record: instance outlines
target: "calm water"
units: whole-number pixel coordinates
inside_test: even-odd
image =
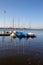
[[[0,64],[8,65],[11,64],[12,65],[13,64],[18,65],[18,64],[22,65],[20,64],[29,65],[43,65],[43,30],[22,30],[25,32],[33,32],[36,36],[36,38],[31,39],[27,38],[29,39],[24,38],[20,39],[18,38],[12,39],[9,37],[0,37]],[[1,33],[3,30],[0,30]],[[8,29],[8,31],[9,31],[9,30]]]

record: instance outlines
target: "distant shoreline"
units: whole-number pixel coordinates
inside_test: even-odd
[[[32,29],[28,28],[0,28],[1,29],[12,29],[16,30],[14,29],[19,30],[43,30],[43,29],[36,29],[30,28]]]

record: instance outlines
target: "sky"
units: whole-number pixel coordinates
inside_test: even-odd
[[[28,27],[35,28],[43,28],[43,0],[0,0],[0,27],[13,27],[13,17],[14,19],[14,27],[19,27],[17,26],[21,27],[25,27],[30,28]]]

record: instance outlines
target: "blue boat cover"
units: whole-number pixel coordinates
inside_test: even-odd
[[[17,38],[18,37],[22,37],[22,35],[19,31],[18,33],[16,33]]]
[[[27,37],[27,33],[23,32],[22,35],[23,37]]]

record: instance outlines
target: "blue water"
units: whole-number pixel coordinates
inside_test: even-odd
[[[30,39],[31,38],[25,39],[27,38],[18,39],[20,38],[11,39],[10,36],[6,37],[0,37],[0,58],[6,56],[4,55],[8,56],[19,55],[24,55],[25,57],[25,55],[32,58],[33,64],[35,60],[36,63],[35,57],[37,60],[38,61],[40,61],[41,65],[43,65],[43,30],[23,30],[24,32],[31,32],[35,34],[36,36],[36,38]],[[0,32],[2,31],[4,30],[0,30]],[[9,30],[8,29],[8,31],[9,31]],[[18,29],[18,31],[19,31],[19,30]],[[28,61],[28,58],[27,59]],[[22,30],[21,30],[21,31],[22,31]]]

